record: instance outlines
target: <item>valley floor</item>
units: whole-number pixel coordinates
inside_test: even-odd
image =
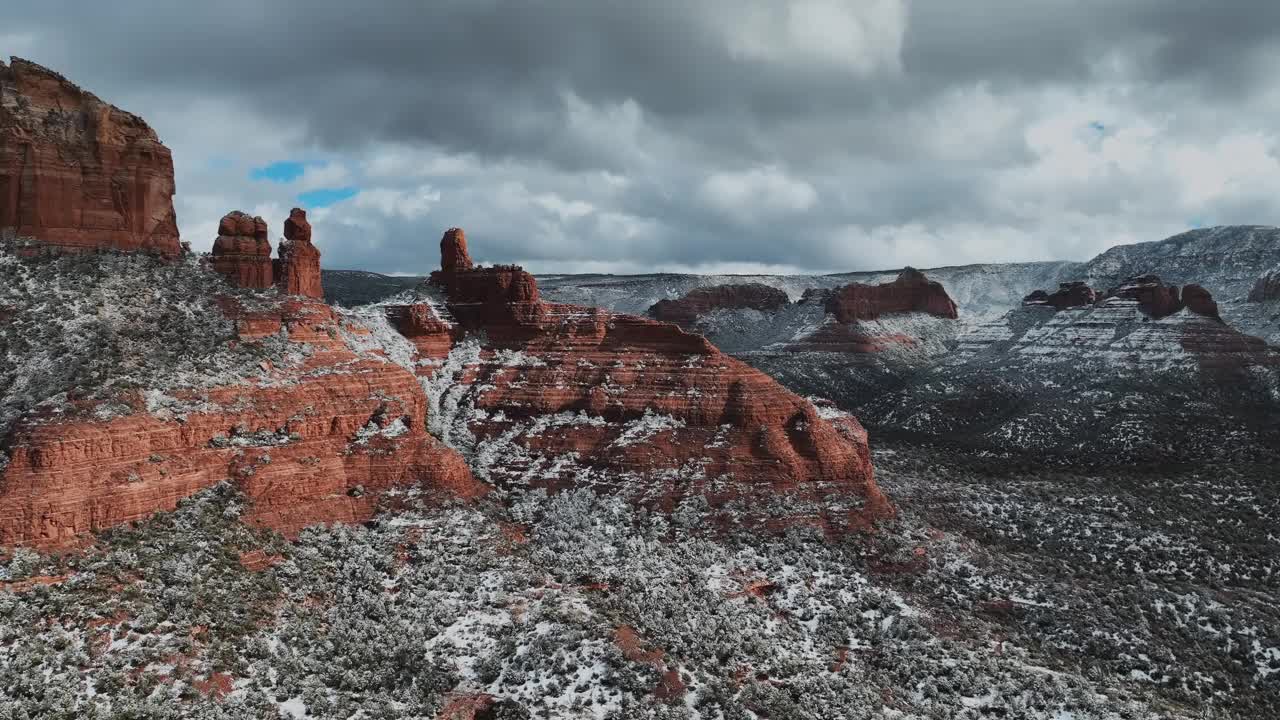
[[[115,530],[84,551],[54,558],[20,550],[0,568],[0,718],[140,717],[145,718],[458,718],[484,694],[498,699],[488,717],[625,718],[1270,718],[1280,701],[1280,539],[1276,533],[1280,491],[1260,466],[1107,476],[987,466],[904,447],[877,452],[880,481],[902,509],[900,519],[871,537],[832,539],[798,528],[781,537],[712,535],[696,502],[666,518],[582,491],[554,495],[528,491],[489,506],[440,508],[407,492],[367,527],[312,528],[293,544],[240,523],[240,497],[224,485],[138,527]]]

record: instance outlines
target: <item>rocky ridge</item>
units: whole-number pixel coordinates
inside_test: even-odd
[[[168,509],[197,491],[230,479],[253,501],[246,519],[290,534],[315,522],[358,521],[372,515],[380,491],[417,483],[446,497],[475,497],[484,493],[458,454],[439,443],[426,430],[427,396],[414,375],[383,357],[356,350],[369,331],[314,300],[265,294],[214,293],[219,284],[200,263],[167,264],[121,259],[107,263],[67,259],[21,260],[8,254],[5,266],[15,281],[5,303],[18,312],[10,332],[0,333],[0,344],[27,361],[0,374],[0,387],[18,410],[0,430],[0,545],[60,546],[82,542],[88,533]],[[101,354],[111,360],[85,374],[53,373],[59,384],[30,387],[43,367],[24,368],[37,358],[25,345],[39,340],[32,328],[56,322],[47,315],[51,306],[72,313],[64,321],[78,328],[66,370],[81,370],[90,358],[76,359],[75,352]],[[76,293],[99,308],[111,322],[90,325],[78,314]],[[153,351],[143,338],[124,334],[130,328],[162,327],[174,337],[157,339]],[[165,278],[164,292],[119,292],[130,287],[144,287]],[[173,300],[171,294],[198,301],[195,307]],[[143,374],[122,376],[132,366]],[[48,302],[61,295],[66,304]]]
[[[695,289],[681,298],[673,300],[660,300],[648,309],[647,314],[655,319],[676,324],[689,329],[704,315],[719,310],[731,310],[750,309],[764,312],[778,310],[790,304],[790,299],[786,293],[776,288],[759,283],[720,285]]]
[[[796,516],[825,524],[861,526],[892,514],[892,508],[874,485],[864,432],[852,415],[820,410],[747,365],[720,352],[705,339],[670,324],[588,308],[543,302],[535,278],[516,266],[473,267],[468,259],[464,234],[452,229],[441,239],[442,267],[411,301],[383,304],[381,312],[411,343],[411,353],[402,355],[433,389],[432,427],[438,436],[465,453],[477,475],[501,488],[528,486],[549,488],[586,487],[621,493],[646,506],[669,512],[692,500],[725,510],[723,518],[741,520],[785,497],[799,504],[824,499],[824,508],[845,507],[843,514],[805,510]]]

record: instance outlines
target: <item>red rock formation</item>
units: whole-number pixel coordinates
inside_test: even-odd
[[[940,283],[930,280],[917,270],[908,267],[894,281],[874,286],[856,283],[831,290],[808,290],[800,300],[801,305],[821,303],[826,314],[825,322],[813,332],[786,345],[786,349],[793,352],[809,351],[852,354],[878,353],[892,349],[908,349],[917,354],[921,346],[926,346],[936,352],[941,347],[934,333],[955,331],[936,327],[958,317],[956,306]],[[893,317],[920,313],[940,320],[936,323],[909,322],[905,325],[893,322]]]
[[[226,276],[229,282],[237,287],[253,289],[265,289],[273,286],[273,267],[267,223],[260,217],[252,217],[240,211],[234,211],[224,216],[219,224],[218,235],[213,246],[211,262],[214,269]]]
[[[234,481],[252,501],[246,519],[290,534],[312,523],[361,521],[372,514],[380,490],[417,483],[451,497],[476,497],[487,489],[473,478],[463,458],[426,433],[427,400],[415,375],[393,363],[358,356],[339,340],[339,321],[328,306],[314,301],[285,300],[272,310],[248,312],[226,298],[224,311],[235,320],[241,342],[287,331],[291,341],[308,343],[314,351],[300,367],[265,369],[261,377],[213,390],[172,394],[183,410],[148,412],[140,398],[132,415],[101,422],[89,416],[46,419],[32,418],[15,429],[9,441],[10,462],[0,473],[0,545],[64,546],[80,541],[87,533],[173,508],[181,498],[225,480]],[[363,327],[349,326],[346,333],[368,333]]]
[[[1210,292],[1198,284],[1188,284],[1183,287],[1181,300],[1183,305],[1192,312],[1221,321],[1217,303],[1213,298]]]
[[[7,66],[0,61],[0,228],[34,240],[45,247],[65,251],[90,251],[100,249],[150,252],[177,257],[181,251],[173,203],[174,183],[171,153],[142,119],[106,103],[53,72],[17,57]]]
[[[1158,276],[1148,274],[1132,277],[1119,286],[1104,293],[1103,299],[1115,297],[1135,300],[1144,313],[1156,320],[1174,314],[1183,308],[1177,286],[1165,286]]]
[[[849,511],[842,521],[860,524],[893,514],[892,508],[875,484],[865,436],[852,432],[853,418],[838,424],[824,418],[813,406],[754,369],[720,352],[703,338],[666,323],[589,308],[540,302],[532,278],[517,267],[434,272],[432,282],[447,289],[448,301],[442,312],[425,305],[386,309],[396,326],[404,329],[429,362],[418,364],[420,374],[454,384],[447,392],[451,402],[470,402],[473,412],[459,411],[456,421],[479,446],[505,449],[477,450],[478,456],[502,458],[481,472],[491,480],[558,489],[575,485],[587,474],[593,486],[618,490],[644,505],[670,511],[686,497],[704,496],[713,507],[735,509],[745,518],[777,502],[779,493],[796,500],[839,498]],[[445,338],[452,344],[464,338],[481,341],[476,354],[457,358],[461,365],[441,369]],[[550,421],[571,423],[571,431],[533,430]]]
[[[928,280],[924,274],[912,268],[907,268],[894,281],[876,286],[854,283],[838,289],[827,297],[827,311],[835,316],[838,323],[850,323],[861,320],[874,320],[885,314],[896,313],[922,312],[945,318],[958,319],[957,307],[940,283]]]
[[[474,267],[468,251],[464,232],[459,228],[451,228],[446,231],[441,240],[441,269],[445,274],[470,270]]]
[[[790,301],[786,293],[770,286],[758,283],[709,286],[695,289],[677,300],[664,299],[659,301],[649,308],[647,314],[656,319],[677,324],[687,329],[692,327],[700,317],[719,309],[753,309],[763,311],[773,311],[789,305]]]
[[[1098,299],[1098,294],[1083,281],[1061,283],[1058,290],[1052,293],[1037,289],[1023,299],[1023,305],[1047,305],[1059,310],[1075,307],[1092,306]]]
[[[278,253],[279,257],[275,263],[275,283],[287,294],[315,298],[323,298],[320,269],[320,251],[311,243],[311,227],[306,217],[306,212],[299,208],[293,208],[284,226],[285,239],[279,243]]]

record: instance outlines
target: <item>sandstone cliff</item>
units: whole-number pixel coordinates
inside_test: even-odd
[[[169,257],[181,253],[173,203],[174,185],[171,153],[142,119],[106,103],[52,71],[16,57],[7,65],[0,61],[0,231],[35,240],[42,246],[61,250],[84,251],[99,249],[148,251]]]
[[[341,317],[324,304],[309,299],[259,294],[217,295],[222,286],[210,270],[195,262],[169,263],[137,257],[20,259],[0,253],[0,267],[7,275],[0,302],[13,310],[12,322],[0,328],[0,355],[22,359],[18,365],[0,364],[0,545],[27,544],[48,547],[79,543],[90,532],[173,508],[182,497],[225,480],[235,483],[252,500],[247,519],[289,533],[313,523],[363,520],[372,513],[382,490],[417,485],[448,498],[471,498],[487,492],[472,476],[463,458],[427,433],[429,399],[415,375],[379,354],[362,351],[369,329]],[[55,344],[44,348],[44,327]]]
[[[790,304],[790,299],[782,290],[758,283],[709,286],[695,289],[681,298],[673,300],[668,299],[660,300],[648,309],[649,316],[662,321],[674,323],[691,330],[700,318],[718,310],[730,310],[751,309],[761,311],[775,311]]]

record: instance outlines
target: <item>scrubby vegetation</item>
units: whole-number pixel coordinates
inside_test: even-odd
[[[363,527],[311,528],[293,543],[248,528],[239,521],[241,500],[230,486],[219,486],[137,527],[116,529],[85,551],[55,557],[19,550],[0,572],[0,717],[431,718],[462,695],[485,694],[506,700],[502,716],[610,718],[1066,718],[1265,717],[1280,699],[1280,611],[1275,610],[1277,492],[1247,473],[1183,476],[1128,485],[1097,476],[977,473],[889,452],[877,458],[885,485],[901,499],[903,519],[872,536],[829,538],[799,526],[781,536],[712,533],[693,502],[673,515],[651,514],[586,491],[518,494],[505,506],[428,508],[411,491],[391,497],[397,507]]]
[[[100,413],[128,413],[129,405],[117,402],[122,392],[134,390],[163,391],[173,388],[198,388],[233,382],[254,370],[263,359],[282,365],[288,353],[300,352],[278,337],[250,343],[229,343],[234,337],[234,325],[217,306],[216,295],[233,296],[247,303],[271,303],[274,292],[253,294],[233,289],[195,257],[175,264],[144,255],[101,253],[68,256],[19,258],[12,245],[0,243],[0,439],[18,415],[34,408],[39,412],[68,412],[82,399]]]

